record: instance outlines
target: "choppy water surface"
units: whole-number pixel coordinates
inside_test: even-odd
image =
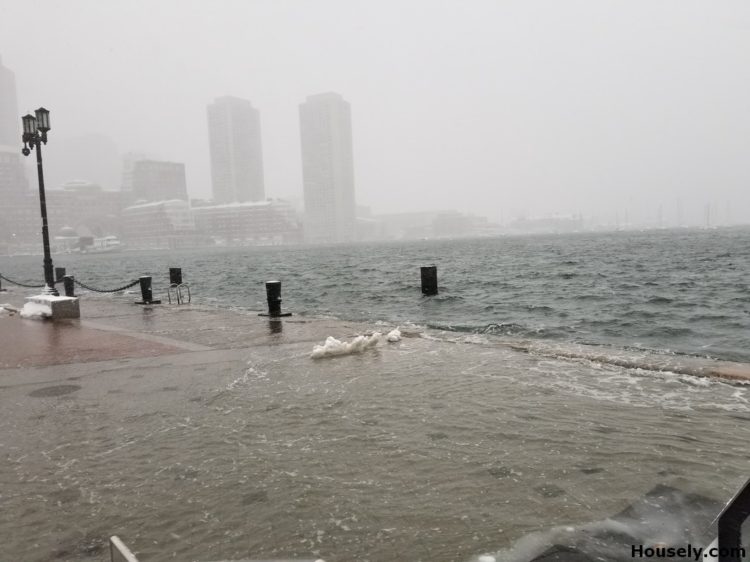
[[[360,355],[312,361],[310,343],[254,348],[239,360],[193,372],[153,360],[138,371],[112,364],[104,372],[58,384],[23,383],[3,387],[0,450],[3,456],[0,527],[8,530],[4,548],[24,561],[97,559],[99,537],[116,532],[125,536],[145,560],[201,560],[322,556],[331,561],[464,561],[506,548],[530,532],[606,518],[660,483],[726,500],[750,474],[750,387],[685,375],[517,352],[500,343],[529,340],[539,346],[593,344],[612,354],[676,353],[750,362],[749,304],[750,232],[740,230],[582,235],[321,248],[277,248],[55,257],[83,281],[108,287],[149,272],[163,289],[168,266],[181,266],[199,301],[242,311],[264,309],[263,280],[281,278],[285,308],[300,314],[433,327],[397,344],[385,344]],[[37,278],[38,258],[0,258],[0,272],[26,280]],[[438,264],[441,295],[424,299],[419,293],[419,265]],[[310,341],[323,342],[327,333],[310,333]]]
[[[406,322],[454,330],[488,332],[496,334],[659,350],[750,362],[750,229],[630,232],[451,241],[433,241],[313,248],[248,248],[84,256],[56,255],[55,265],[63,265],[85,282],[111,288],[144,274],[153,274],[155,286],[165,289],[168,266],[181,266],[199,301],[256,310],[265,308],[263,280],[282,279],[284,306],[299,313],[356,320]],[[25,280],[41,278],[38,257],[0,258],[0,272]],[[432,298],[419,297],[419,265],[437,264],[441,294]]]

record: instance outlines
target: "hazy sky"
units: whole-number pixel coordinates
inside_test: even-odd
[[[654,217],[660,204],[666,221],[674,216],[680,198],[686,215],[699,216],[708,201],[737,219],[750,220],[750,2],[710,0],[407,1],[307,0],[303,1],[69,0],[64,2],[0,0],[0,51],[4,64],[16,72],[20,113],[43,105],[52,111],[53,129],[47,151],[54,151],[54,139],[89,133],[106,133],[122,151],[138,151],[186,163],[189,193],[197,197],[211,194],[205,105],[215,97],[227,94],[247,98],[260,110],[267,195],[302,198],[298,106],[311,93],[337,91],[352,104],[357,201],[378,213],[453,208],[489,216],[580,212],[608,217],[627,211],[633,220]]]

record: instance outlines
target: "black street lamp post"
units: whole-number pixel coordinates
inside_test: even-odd
[[[28,114],[22,117],[23,127],[23,134],[22,138],[24,145],[22,152],[25,156],[29,155],[32,149],[36,149],[36,153],[40,202],[42,221],[42,232],[44,255],[44,271],[45,287],[42,294],[59,295],[55,287],[54,272],[50,249],[43,170],[41,145],[47,143],[47,133],[50,129],[49,118],[49,111],[43,108],[35,110],[35,116]]]

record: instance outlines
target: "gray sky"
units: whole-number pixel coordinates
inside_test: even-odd
[[[0,0],[0,51],[4,64],[16,72],[21,113],[43,105],[52,111],[53,129],[47,151],[54,151],[54,139],[89,133],[107,133],[122,151],[139,151],[186,163],[191,196],[211,194],[205,105],[221,94],[248,98],[261,112],[267,195],[302,198],[298,106],[309,93],[338,91],[352,104],[357,200],[379,213],[454,208],[490,216],[581,212],[609,218],[626,209],[631,219],[655,218],[659,204],[667,221],[676,214],[677,200],[682,198],[685,216],[699,217],[708,201],[736,220],[750,221],[750,2],[709,0],[402,1],[312,0],[302,1],[70,0],[65,2]]]

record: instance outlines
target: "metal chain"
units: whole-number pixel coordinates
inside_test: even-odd
[[[96,292],[101,293],[112,293],[119,292],[132,287],[139,283],[138,279],[122,287],[114,289],[110,289],[106,290],[94,288],[83,283],[74,278],[74,283],[85,289]]]
[[[15,281],[4,276],[4,275],[0,274],[0,279],[2,279],[14,285],[27,288],[42,288],[46,286],[45,284],[37,285],[27,284]]]

